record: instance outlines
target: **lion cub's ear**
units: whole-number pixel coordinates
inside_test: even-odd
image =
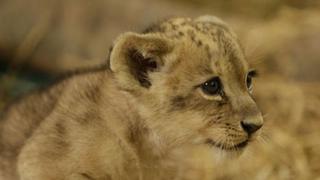
[[[165,64],[164,56],[170,52],[171,48],[169,40],[158,35],[154,34],[138,34],[129,32],[122,35],[118,38],[111,53],[110,58],[110,68],[114,73],[116,78],[119,82],[122,88],[129,90],[135,90],[143,88],[145,89],[150,87],[152,84],[149,77],[150,72],[159,71],[161,67]]]

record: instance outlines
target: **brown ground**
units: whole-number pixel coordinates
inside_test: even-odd
[[[171,16],[189,16],[193,17],[204,14],[212,14],[220,16],[232,25],[242,40],[250,60],[255,62],[261,73],[256,85],[255,95],[265,116],[266,123],[261,141],[257,142],[250,148],[250,152],[238,161],[227,165],[228,169],[217,175],[215,179],[320,179],[320,119],[320,50],[320,6],[317,1],[281,0],[258,1],[254,0],[228,1],[218,0],[214,2],[209,0],[200,1],[190,0],[161,1],[149,0],[136,0],[127,2],[116,0],[76,0],[44,0],[40,1],[34,0],[25,1],[21,0],[1,0],[0,5],[0,62],[9,62],[10,68],[0,73],[0,109],[4,105],[23,89],[30,89],[38,85],[17,75],[27,66],[35,71],[45,72],[51,76],[74,68],[91,66],[103,62],[113,39],[120,33],[128,30],[139,31],[147,24],[161,18]]]

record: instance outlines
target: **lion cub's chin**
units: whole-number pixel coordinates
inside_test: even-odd
[[[214,159],[217,163],[221,162],[225,162],[227,160],[232,160],[238,158],[242,155],[246,148],[239,149],[235,150],[227,150],[221,149],[217,147],[210,147],[211,151],[213,151],[213,157]]]
[[[248,147],[249,140],[244,141],[244,142],[237,145],[237,147],[231,148],[221,148],[224,146],[214,143],[214,142],[207,139],[205,142],[201,139],[200,138],[194,141],[195,145],[207,150],[205,150],[208,154],[210,156],[214,159],[214,161],[218,163],[220,162],[224,162],[229,160],[233,160],[239,158],[245,152]]]

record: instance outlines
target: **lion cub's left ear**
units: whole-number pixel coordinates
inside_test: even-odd
[[[118,38],[111,53],[110,58],[110,67],[119,83],[122,87],[127,90],[134,91],[142,88],[144,89],[149,88],[152,84],[152,83],[148,75],[152,72],[157,71],[165,64],[165,60],[164,56],[170,52],[172,48],[171,44],[168,39],[155,34],[144,34],[130,33],[130,32],[122,35]]]

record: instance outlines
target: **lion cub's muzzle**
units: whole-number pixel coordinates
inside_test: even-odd
[[[234,126],[237,126],[237,128],[233,127],[233,128],[228,128],[227,131],[230,135],[229,136],[237,132],[237,137],[233,138],[228,137],[225,139],[221,141],[211,138],[207,139],[206,142],[208,144],[219,148],[223,150],[233,151],[234,150],[241,150],[245,148],[252,139],[253,137],[263,125],[263,119],[260,112],[259,111],[256,115],[248,116],[243,119],[244,120],[238,121],[239,125],[234,124]],[[232,129],[236,130],[234,131],[236,132],[231,133]]]

